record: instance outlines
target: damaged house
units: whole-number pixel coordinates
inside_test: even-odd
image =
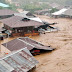
[[[38,27],[38,32],[46,34],[45,33],[55,32],[59,31],[59,28],[51,26],[50,25],[58,24],[54,22],[55,23],[49,23],[45,21],[42,22],[45,24]]]
[[[12,16],[12,17],[1,20],[2,23],[3,21],[4,27],[5,29],[9,30],[9,31],[11,34],[11,36],[24,36],[35,35],[39,35],[39,32],[35,31],[33,31],[34,28],[39,26],[44,24],[41,22],[36,21],[31,19],[19,16]]]
[[[10,53],[5,56],[1,58],[0,59],[0,72],[30,72],[31,71],[32,72],[33,68],[34,70],[36,66],[37,63],[38,65],[38,62],[31,54],[27,48],[22,48],[24,49],[21,49],[17,51]]]
[[[14,13],[15,16],[18,16],[30,19],[31,20],[37,21],[38,22],[42,22],[40,18],[36,16],[29,11],[25,11],[18,13]]]
[[[8,49],[8,50],[13,51],[21,49],[27,47],[28,50],[34,55],[40,54],[40,52],[49,51],[51,51],[55,49],[55,48],[50,47],[52,46],[46,46],[42,44],[31,39],[27,37],[20,37],[22,38],[18,38],[3,44],[2,45]]]

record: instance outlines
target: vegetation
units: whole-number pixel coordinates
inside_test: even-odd
[[[6,9],[10,9],[14,11],[18,11],[16,9],[18,8],[13,4],[7,4],[10,6]]]
[[[14,0],[18,2],[19,2],[20,6],[19,8],[21,8],[25,10],[31,11],[32,13],[37,10],[48,9],[50,9],[51,7],[47,4],[50,3],[54,3],[55,2],[59,4],[65,5],[72,4],[71,0]],[[57,9],[56,8],[52,8],[52,9],[51,12],[51,13],[57,11]],[[41,2],[45,2],[41,4],[38,3]]]
[[[2,9],[4,8],[0,6],[0,9]]]
[[[49,12],[52,13],[53,13],[59,10],[55,8],[51,8],[53,9]]]
[[[41,2],[47,2],[51,3],[55,2],[63,5],[72,4],[72,0],[15,0],[18,2],[22,4],[27,4],[31,2],[36,2],[34,3]]]
[[[17,8],[23,8],[21,9],[27,10],[32,12],[32,13],[37,10],[48,9],[49,8],[50,10],[51,7],[46,3],[54,3],[55,2],[59,4],[66,5],[72,5],[72,0],[14,0],[15,2],[19,2],[20,6],[18,7],[17,7],[13,4],[10,4],[5,1],[7,0],[0,0],[0,2],[5,3],[6,3],[10,6],[9,9],[11,9],[15,11],[16,11]],[[57,9],[53,8],[52,8],[51,13],[57,11]],[[45,2],[41,4],[38,3],[41,2]],[[1,6],[0,9],[3,9]]]
[[[32,13],[37,10],[41,10],[44,9],[49,8],[51,7],[46,4],[36,5],[38,4],[28,4],[26,5],[22,5],[21,8],[25,10],[31,11]]]
[[[9,5],[9,7],[5,8],[4,7],[0,7],[0,9],[10,9],[16,11],[17,7],[13,4],[10,4],[5,1],[7,0],[0,0],[1,3],[4,3]]]

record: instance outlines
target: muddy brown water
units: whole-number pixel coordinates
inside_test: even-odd
[[[48,16],[39,16],[41,19],[50,23],[57,22],[58,24],[52,26],[58,27],[60,30],[61,31],[49,33],[43,34],[39,35],[41,36],[37,36],[29,37],[44,44],[44,45],[48,45],[46,46],[50,45],[54,48],[55,48],[57,49],[51,52],[42,53],[42,54],[35,56],[35,57],[39,62],[39,63],[36,68],[33,72],[72,72],[72,19],[60,18],[56,19],[47,17]],[[9,41],[15,38],[7,38],[9,39],[5,39],[4,43],[5,42]],[[2,42],[3,44],[3,41]]]

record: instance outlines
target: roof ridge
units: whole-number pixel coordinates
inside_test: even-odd
[[[27,47],[26,47],[24,48],[23,48],[19,50],[15,51],[17,52],[12,52],[4,57],[0,59],[1,60],[2,60],[10,56],[12,56],[12,55],[17,53],[25,49],[27,49]]]
[[[35,47],[35,46],[25,41],[18,38],[17,39],[27,44],[28,45],[33,46],[31,47]]]

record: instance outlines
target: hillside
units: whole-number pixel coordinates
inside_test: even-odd
[[[4,0],[0,0],[0,2],[5,3],[5,2],[8,3],[8,4],[11,3],[10,6],[12,6],[10,8],[14,10],[18,9],[16,8],[22,8],[20,9],[31,11],[33,13],[35,11],[44,9],[48,9],[49,7],[49,9],[53,7],[48,4],[56,3],[60,5],[72,5],[72,0],[12,0],[10,1],[12,2],[8,2],[10,3],[6,2],[11,0]]]
[[[17,1],[17,2],[26,4],[32,2],[50,2],[50,3],[54,2],[64,5],[69,5],[70,4],[71,5],[72,4],[72,0],[13,0],[11,0],[16,2]]]
[[[72,5],[72,0],[10,0],[13,2],[18,2],[22,4],[27,4],[31,2],[47,2],[51,3],[55,2],[63,5]],[[0,2],[5,3],[7,3],[5,2],[9,0],[7,0],[0,0]]]

